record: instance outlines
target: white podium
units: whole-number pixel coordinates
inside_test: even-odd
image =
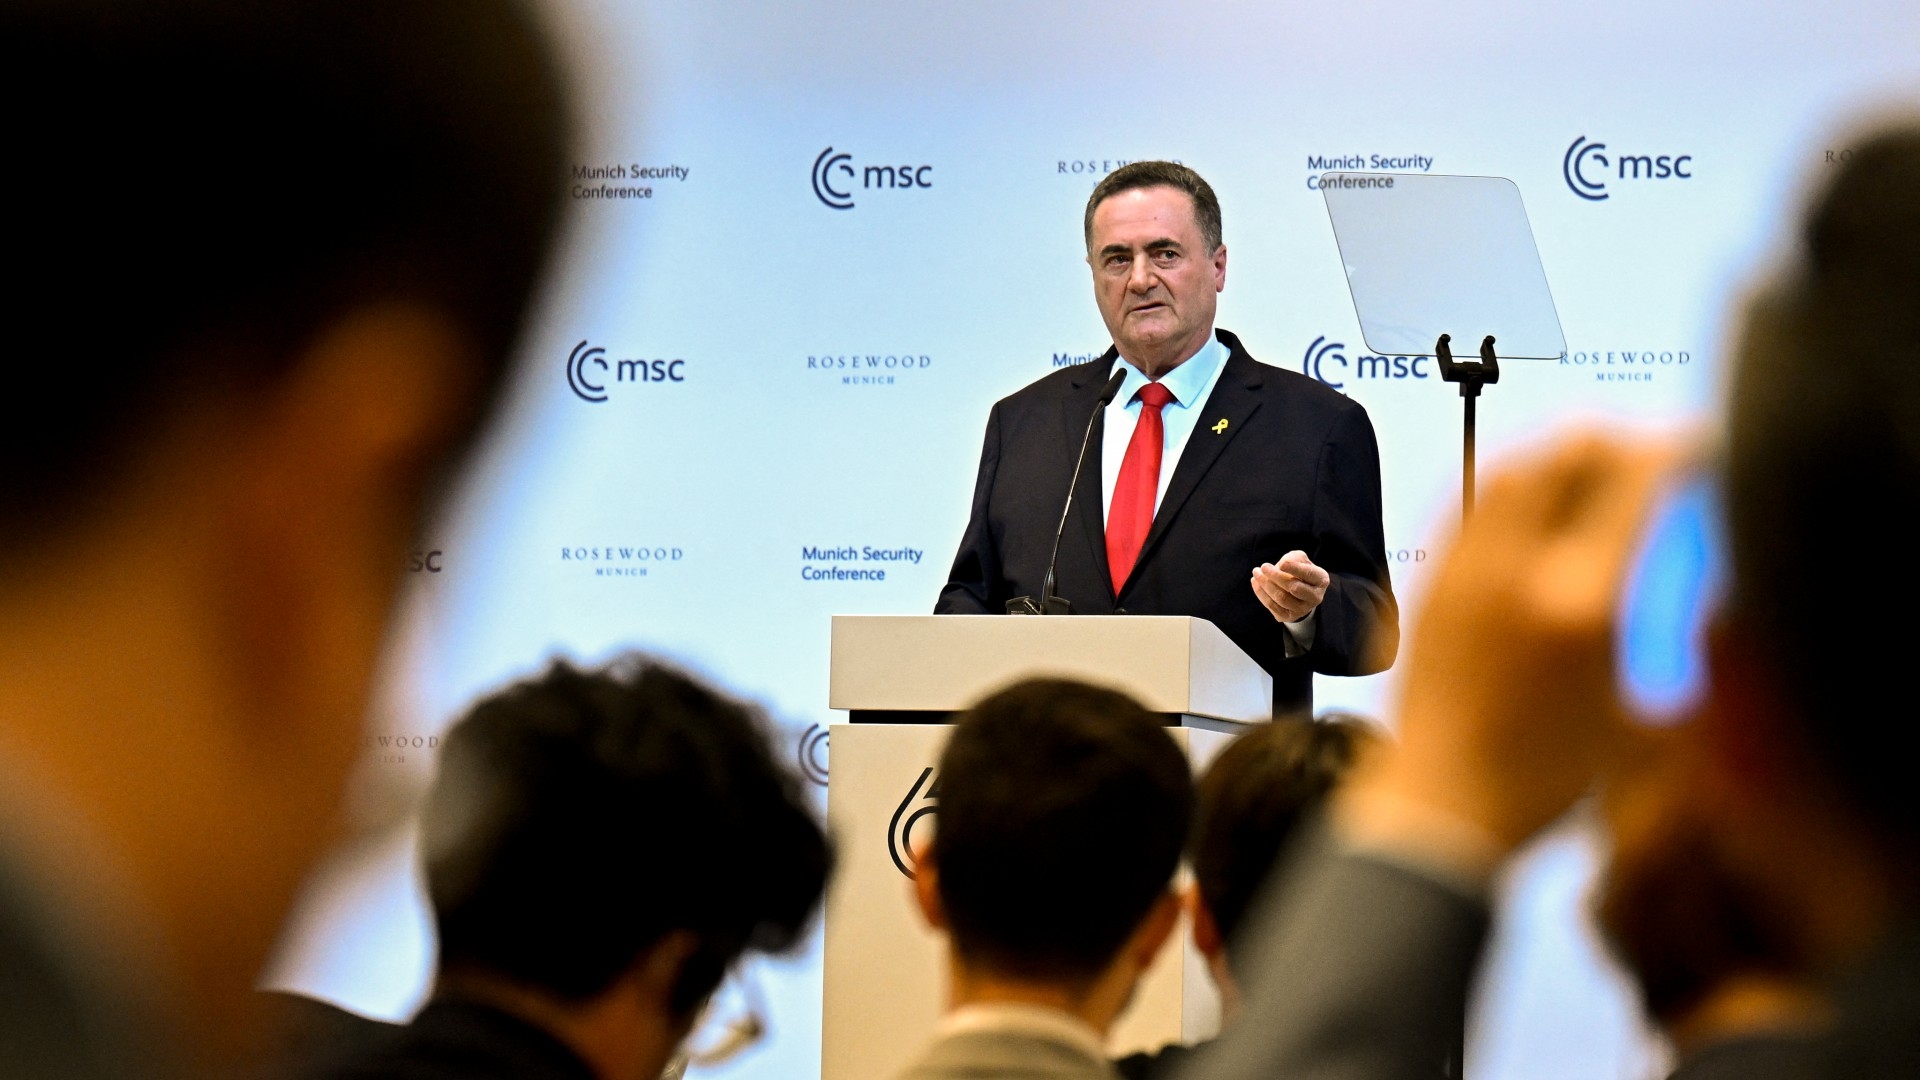
[[[900,1070],[929,1038],[946,1002],[943,940],[925,927],[911,899],[912,843],[927,834],[937,809],[935,768],[954,713],[1010,682],[1033,676],[1066,676],[1118,689],[1168,717],[1170,733],[1198,771],[1241,725],[1271,719],[1271,678],[1209,622],[1186,617],[834,616],[832,624],[830,707],[848,710],[851,722],[831,724],[828,819],[840,858],[826,906],[822,1080],[886,1080]],[[1115,1054],[1207,1038],[1218,1031],[1218,998],[1186,926],[1149,972],[1108,1043]]]

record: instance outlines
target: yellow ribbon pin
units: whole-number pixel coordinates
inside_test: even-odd
[[[1229,421],[1223,418],[1216,423],[1211,429],[1216,435],[1224,432],[1229,425]]]

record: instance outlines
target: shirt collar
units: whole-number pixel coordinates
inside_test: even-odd
[[[1219,340],[1217,332],[1210,330],[1207,342],[1192,356],[1157,380],[1174,396],[1177,405],[1184,408],[1196,405],[1198,396],[1208,385],[1216,371],[1226,358],[1227,350]],[[1133,400],[1135,394],[1149,381],[1139,369],[1121,357],[1115,360],[1127,374],[1113,401],[1123,407]]]
[[[1012,1002],[965,1005],[952,1011],[943,1018],[936,1030],[936,1037],[978,1033],[1021,1034],[1062,1044],[1082,1052],[1092,1059],[1102,1061],[1106,1059],[1104,1040],[1093,1027],[1080,1018],[1060,1010],[1033,1004]]]

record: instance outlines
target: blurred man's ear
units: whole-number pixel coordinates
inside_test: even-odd
[[[1220,997],[1223,1022],[1231,1022],[1237,1018],[1241,1002],[1241,990],[1229,964],[1224,937],[1212,912],[1205,902],[1197,882],[1189,885],[1182,894],[1183,906],[1187,914],[1195,947],[1205,961]]]
[[[347,725],[358,721],[370,672],[429,481],[464,422],[474,394],[464,339],[450,321],[419,305],[387,304],[354,310],[329,324],[311,341],[285,378],[252,401],[228,443],[237,456],[217,506],[227,552],[225,606],[239,673],[261,697],[255,719],[282,731],[290,709],[312,709]],[[289,693],[307,694],[310,701],[289,701]]]
[[[1181,893],[1182,904],[1189,918],[1195,948],[1210,961],[1224,953],[1224,942],[1216,921],[1201,896],[1196,882],[1187,886]]]
[[[937,868],[930,849],[922,851],[916,862],[913,890],[917,905],[928,926],[935,930],[944,931],[948,929],[948,925],[939,893]]]
[[[662,1017],[670,1018],[678,1029],[678,1036],[684,1036],[690,1030],[704,1008],[704,1003],[686,1012],[685,1016],[677,1016],[671,1007],[688,963],[700,948],[700,939],[692,931],[680,929],[672,931],[647,948],[637,957],[630,975],[646,1006]]]
[[[547,989],[531,987],[488,974],[484,1001],[489,999],[541,1027],[572,1049],[588,1066],[592,1075],[609,1080],[658,1080],[703,1012],[705,1002],[683,1011],[673,1007],[686,968],[700,950],[701,940],[692,930],[673,930],[641,951],[629,967],[600,992],[583,1000],[560,998]]]
[[[1178,926],[1182,907],[1181,895],[1170,889],[1163,892],[1155,901],[1127,944],[1126,949],[1138,970],[1143,971],[1149,968]]]

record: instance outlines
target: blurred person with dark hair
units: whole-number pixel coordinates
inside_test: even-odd
[[[960,716],[939,762],[940,808],[934,840],[918,862],[914,891],[928,923],[948,935],[949,1007],[933,1042],[902,1075],[903,1080],[952,1080],[981,1076],[1110,1080],[1115,1076],[1104,1049],[1105,1037],[1178,922],[1179,900],[1170,885],[1190,822],[1194,787],[1185,757],[1158,718],[1124,694],[1069,681],[1044,679],[1019,683],[990,696]]]
[[[1842,1078],[1913,1077],[1920,1065],[1920,800],[1907,755],[1888,751],[1889,720],[1920,640],[1907,616],[1920,600],[1920,578],[1888,570],[1860,584],[1824,573],[1840,552],[1896,550],[1907,519],[1889,509],[1920,500],[1920,493],[1920,205],[1920,126],[1863,136],[1813,205],[1793,265],[1750,306],[1734,361],[1723,476],[1732,572],[1731,593],[1707,636],[1705,700],[1674,734],[1697,837],[1738,907],[1765,931],[1765,950],[1803,966],[1831,1016],[1813,1035],[1742,1062],[1744,1076]],[[1494,482],[1438,571],[1409,654],[1397,743],[1333,801],[1331,819],[1262,920],[1261,970],[1248,1007],[1262,1022],[1242,1025],[1208,1060],[1205,1075],[1223,1080],[1273,1076],[1365,1078],[1427,1076],[1449,1021],[1463,1006],[1487,929],[1489,878],[1512,853],[1615,768],[1632,743],[1614,681],[1615,622],[1630,553],[1671,455],[1587,437]]]
[[[830,866],[830,851],[793,775],[776,763],[763,718],[682,675],[656,665],[628,662],[603,672],[581,672],[564,663],[482,701],[448,733],[424,812],[422,858],[439,944],[438,975],[432,1001],[386,1045],[323,1072],[331,1079],[576,1077],[580,1080],[652,1080],[660,1075],[730,966],[746,951],[784,951],[800,941],[822,896]]]
[[[1354,715],[1335,712],[1313,721],[1283,720],[1253,727],[1237,737],[1215,757],[1198,783],[1195,823],[1190,849],[1194,881],[1190,895],[1196,945],[1208,958],[1229,1022],[1238,1009],[1239,992],[1231,970],[1246,963],[1241,934],[1242,923],[1267,877],[1301,822],[1317,810],[1365,752],[1379,740],[1369,722]]]
[[[0,190],[7,217],[9,378],[0,406],[0,813],[0,1076],[121,1077],[221,1068],[250,1056],[256,1029],[255,982],[308,866],[335,835],[338,796],[357,751],[370,678],[406,555],[433,494],[488,411],[559,220],[570,120],[551,54],[528,13],[506,0],[3,0],[0,4],[0,100],[7,101],[9,161]]]
[[[1288,717],[1246,729],[1216,755],[1197,784],[1195,817],[1188,853],[1194,879],[1184,898],[1194,944],[1220,994],[1223,1027],[1234,1023],[1240,1012],[1241,991],[1235,971],[1246,964],[1242,921],[1300,823],[1319,809],[1362,754],[1378,740],[1367,721],[1348,713],[1328,713],[1316,721]],[[1116,1060],[1115,1067],[1126,1080],[1141,1080],[1168,1075],[1174,1067],[1187,1061],[1198,1047],[1171,1044],[1154,1053],[1138,1053]]]
[[[1611,848],[1594,913],[1599,926],[1637,986],[1645,1014],[1667,1038],[1679,1066],[1675,1078],[1744,1077],[1788,1056],[1807,1054],[1808,1038],[1832,1019],[1790,926],[1781,926],[1738,881],[1714,843],[1690,788],[1684,741],[1661,731],[1629,732],[1630,746],[1608,777],[1604,803]]]

